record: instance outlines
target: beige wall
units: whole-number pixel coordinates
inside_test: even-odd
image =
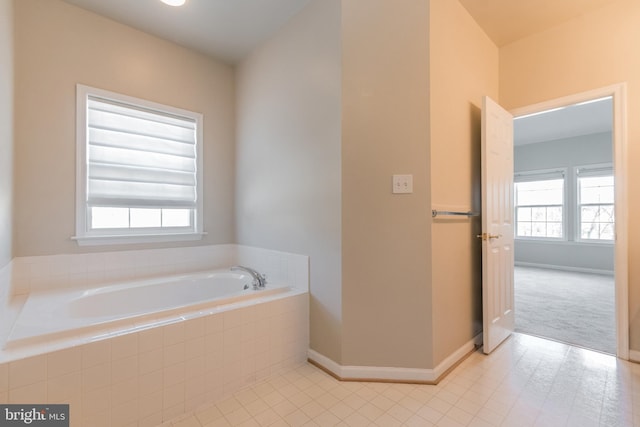
[[[99,250],[80,248],[70,240],[75,228],[75,84],[81,83],[204,113],[205,119],[205,244],[234,242],[311,255],[311,348],[343,365],[433,368],[481,331],[480,243],[472,237],[480,230],[478,220],[430,221],[431,206],[480,207],[480,110],[482,95],[498,98],[505,107],[513,108],[622,81],[629,83],[629,164],[639,157],[640,122],[632,120],[640,111],[640,55],[633,55],[640,43],[640,5],[630,0],[618,0],[605,8],[498,50],[457,1],[443,0],[315,0],[237,68],[238,91],[236,100],[234,69],[216,61],[57,0],[22,0],[15,2],[15,190],[13,239],[11,235],[11,163],[0,169],[0,267],[12,257]],[[12,91],[11,0],[0,0],[0,67],[0,94]],[[640,226],[630,223],[632,349],[640,349],[640,265],[632,263],[640,248]],[[12,105],[10,96],[0,100],[0,162],[12,155]],[[414,174],[414,194],[392,195],[392,174]],[[629,212],[640,206],[637,171],[630,167]]]
[[[70,238],[75,232],[75,84],[80,83],[194,111],[204,113],[204,225],[208,235],[201,243],[229,243],[234,241],[234,80],[233,69],[206,57],[57,0],[20,0],[15,3],[15,96],[15,167],[14,256],[25,256],[119,249],[112,247],[79,247]]]
[[[340,130],[340,2],[336,0],[314,0],[270,40],[244,60],[238,68],[237,135],[237,243],[310,255],[311,269],[310,286],[311,348],[335,360],[340,360],[341,344],[341,315]]]
[[[432,206],[441,209],[480,210],[480,126],[482,98],[485,94],[498,100],[498,49],[468,13],[457,1],[443,0],[431,0],[430,33],[430,45],[431,161],[431,180]],[[433,340],[434,366],[482,332],[481,275],[481,243],[475,237],[481,229],[479,218],[457,220],[450,219],[435,219],[432,224],[432,238]]]
[[[631,349],[640,351],[640,263],[634,261],[640,257],[640,224],[632,219],[640,207],[640,169],[633,166],[640,161],[640,121],[636,119],[640,114],[640,57],[637,53],[640,42],[640,3],[635,0],[619,0],[593,12],[588,13],[564,24],[500,48],[500,102],[505,108],[512,109],[621,82],[627,82],[628,152],[628,187],[627,196],[629,214],[629,294],[631,331],[630,335]]]
[[[421,368],[432,368],[431,338],[430,239],[429,215],[430,197],[429,168],[429,2],[410,0],[343,0],[342,5],[342,230],[343,265],[342,290],[343,332],[342,365]],[[395,195],[391,193],[392,174],[413,174],[413,194]]]
[[[0,269],[12,259],[12,234],[13,160],[13,13],[12,0],[0,0],[0,139]]]

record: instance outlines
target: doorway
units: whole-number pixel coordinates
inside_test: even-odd
[[[515,209],[515,290],[516,330],[614,354],[628,359],[628,334],[627,292],[626,205],[624,197],[624,163],[626,144],[624,132],[624,84],[530,106],[514,111],[515,173],[514,179]]]

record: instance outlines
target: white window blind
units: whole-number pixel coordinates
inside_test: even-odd
[[[79,244],[139,243],[199,239],[203,236],[202,163],[202,115],[189,111],[82,85],[77,85],[77,134],[76,239]]]
[[[514,182],[530,182],[534,181],[555,180],[563,180],[565,177],[565,172],[562,168],[557,170],[534,171],[530,172],[519,172],[514,174]]]
[[[579,177],[592,177],[609,176],[613,176],[613,167],[610,165],[606,165],[602,166],[584,166],[576,168],[576,175]]]
[[[196,120],[161,113],[96,97],[90,95],[87,102],[87,178],[88,182],[87,201],[88,206],[134,207],[166,207],[195,208],[197,200],[196,181]]]

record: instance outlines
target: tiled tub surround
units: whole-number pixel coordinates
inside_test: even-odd
[[[71,424],[75,426],[124,425],[154,426],[208,402],[217,400],[281,369],[304,361],[308,347],[307,308],[307,293],[298,295],[206,315],[169,324],[23,359],[0,365],[0,401],[12,403],[69,403],[71,410]]]
[[[210,245],[194,247],[73,254],[14,258],[11,264],[11,294],[15,296],[37,291],[74,287],[83,287],[90,288],[125,280],[132,280],[209,270],[226,267],[236,264],[246,264],[275,280],[284,281],[295,287],[308,287],[308,257],[300,255],[238,245]]]
[[[210,401],[216,400],[277,371],[305,360],[308,346],[308,261],[306,257],[232,245],[221,248],[198,248],[205,252],[217,252],[220,257],[193,261],[174,258],[172,273],[188,264],[202,262],[202,269],[217,267],[215,261],[229,265],[243,263],[265,272],[273,279],[285,281],[293,285],[289,291],[252,300],[237,301],[230,304],[151,319],[120,330],[90,331],[67,337],[0,351],[0,402],[17,403],[69,403],[71,407],[71,424],[75,426],[126,425],[154,426]],[[91,254],[96,259],[128,259],[123,268],[130,272],[145,272],[142,277],[150,275],[148,269],[134,266],[142,257],[163,259],[171,250],[159,250],[164,253],[147,253],[152,251],[136,251],[128,258],[115,253]],[[16,306],[26,295],[16,294],[3,314],[15,314]],[[15,269],[16,263],[0,270],[0,285],[6,285],[11,268]],[[99,262],[101,271],[119,271],[112,264]],[[86,275],[94,274],[96,269],[87,267]],[[63,271],[57,276],[66,276],[70,271]]]

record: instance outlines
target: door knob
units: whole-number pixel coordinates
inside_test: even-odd
[[[486,240],[497,239],[503,236],[500,234],[495,235],[488,233],[483,233],[481,234],[476,235],[476,237],[484,241]]]

